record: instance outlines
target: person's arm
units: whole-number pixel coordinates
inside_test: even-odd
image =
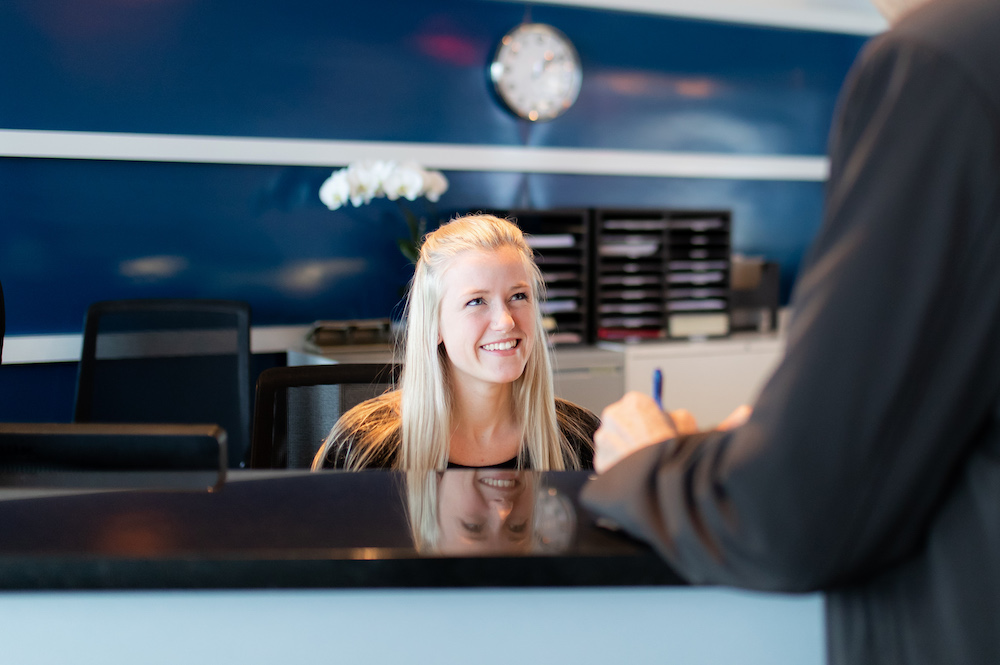
[[[766,589],[807,590],[848,580],[900,559],[917,546],[1000,393],[1000,276],[995,266],[1000,247],[997,219],[1000,139],[994,112],[951,64],[918,47],[892,43],[892,37],[876,44],[850,83],[832,150],[832,170],[824,223],[797,283],[785,357],[764,388],[747,424],[734,430],[681,437],[636,450],[584,487],[584,503],[653,545],[689,580]]]

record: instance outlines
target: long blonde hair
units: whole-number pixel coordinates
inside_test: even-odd
[[[535,319],[533,347],[522,375],[512,383],[513,415],[522,428],[522,445],[518,455],[518,467],[539,470],[559,470],[580,467],[578,458],[558,426],[552,380],[552,364],[539,306],[544,294],[544,281],[522,232],[513,222],[483,213],[456,218],[426,236],[421,248],[406,304],[406,330],[403,367],[399,388],[352,409],[339,421],[316,456],[312,468],[320,468],[331,451],[350,469],[359,469],[392,455],[390,447],[399,445],[393,468],[411,470],[445,469],[448,464],[453,406],[447,354],[439,339],[440,306],[443,293],[442,277],[457,255],[471,250],[494,251],[509,247],[519,252],[529,277]],[[351,432],[365,431],[364,440],[354,441]]]

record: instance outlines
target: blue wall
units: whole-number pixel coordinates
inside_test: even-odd
[[[495,102],[485,70],[499,37],[525,17],[525,4],[455,0],[340,3],[323,0],[261,0],[251,3],[187,0],[65,2],[61,0],[4,0],[0,10],[0,128],[544,146],[753,154],[822,155],[837,93],[862,37],[733,25],[606,11],[541,5],[530,8],[530,19],[557,25],[575,42],[586,71],[578,104],[555,122],[533,125],[517,121]],[[174,296],[237,298],[252,302],[255,325],[305,323],[315,319],[388,316],[410,272],[394,243],[405,230],[396,205],[387,201],[329,212],[315,195],[329,169],[310,167],[0,158],[0,274],[7,299],[7,334],[79,332],[87,303],[108,298]],[[447,172],[453,186],[438,205],[441,211],[503,207],[726,207],[734,211],[734,250],[781,261],[786,295],[801,256],[820,220],[821,183],[462,172]]]

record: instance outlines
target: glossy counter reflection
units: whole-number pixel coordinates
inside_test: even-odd
[[[660,585],[682,583],[670,568],[645,545],[595,526],[593,516],[575,500],[587,472],[538,473],[490,470],[456,470],[426,474],[383,472],[231,471],[224,486],[215,492],[142,491],[39,492],[21,489],[0,490],[0,589],[279,588]]]
[[[571,499],[545,483],[545,479],[536,473],[497,469],[471,469],[406,475],[407,510],[415,549],[422,554],[465,555],[556,554],[570,548],[576,525],[576,513]]]

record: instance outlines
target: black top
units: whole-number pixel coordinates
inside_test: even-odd
[[[580,469],[588,470],[593,468],[593,436],[600,424],[600,419],[587,409],[561,398],[556,398],[555,403],[557,420],[561,431],[579,461]],[[394,434],[393,443],[388,452],[370,463],[367,468],[391,469],[394,465],[401,439],[398,429]],[[334,443],[333,451],[338,450],[340,442],[347,441],[352,446],[364,441],[367,431],[360,429],[346,435]],[[383,410],[370,420],[383,423],[387,417],[397,417],[390,405],[385,404]],[[324,462],[323,468],[345,468],[343,455],[333,459],[328,455]],[[517,468],[517,456],[504,462],[492,466],[496,468]],[[449,462],[448,468],[472,468]]]
[[[830,663],[1000,663],[1000,342],[1000,4],[992,0],[931,0],[865,49],[846,83],[831,143],[831,171],[824,223],[796,284],[785,358],[762,391],[748,424],[734,431],[682,438],[635,453],[584,489],[587,503],[651,543],[690,581],[776,590],[826,590]]]

